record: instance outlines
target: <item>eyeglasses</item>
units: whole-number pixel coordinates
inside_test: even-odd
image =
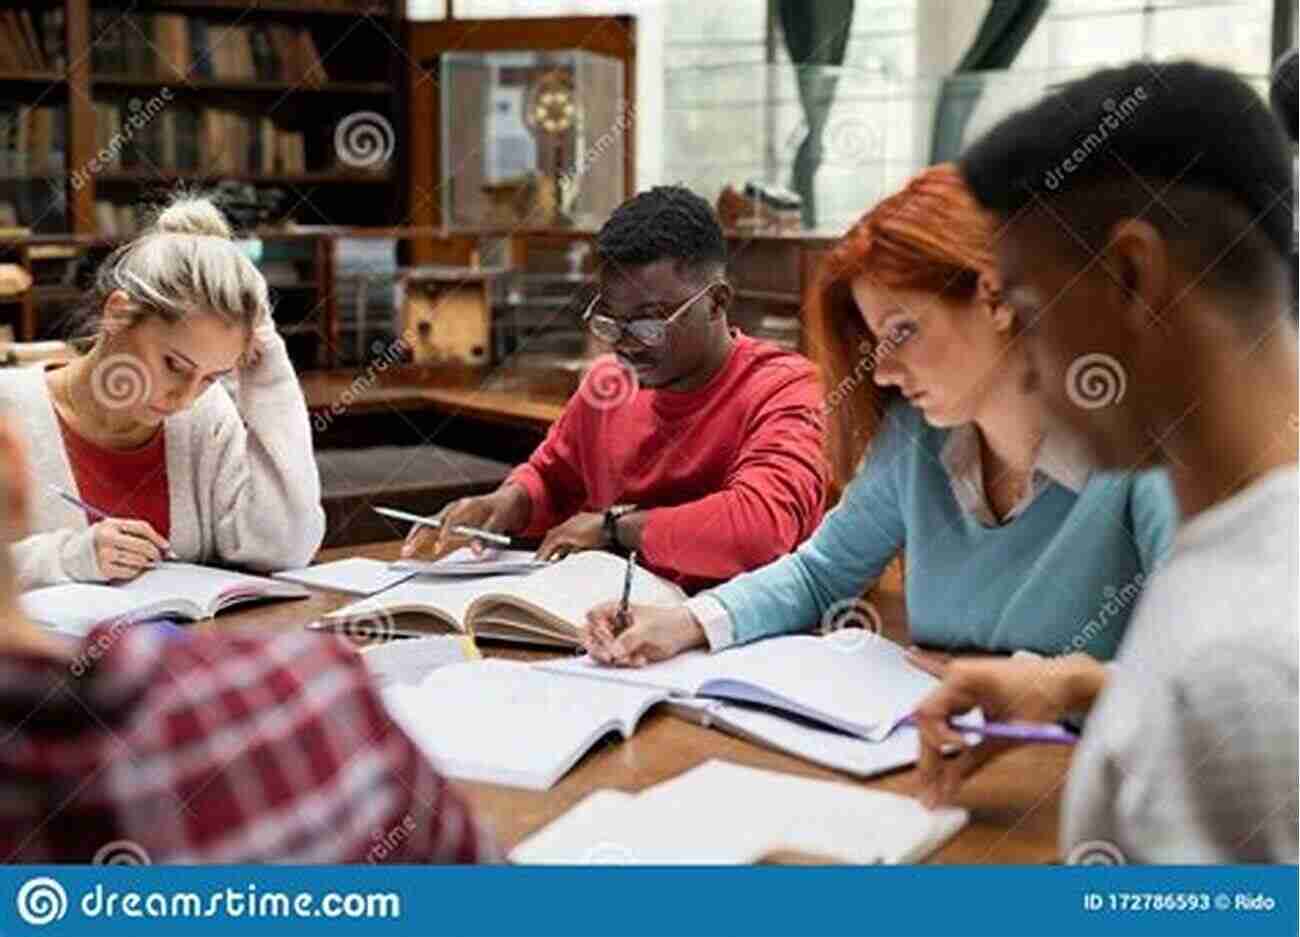
[[[597,293],[588,305],[582,316],[582,321],[593,335],[611,345],[615,344],[626,334],[643,346],[659,346],[665,342],[669,326],[711,289],[725,281],[715,279],[684,302],[668,318],[642,317],[627,320],[620,319],[595,311],[602,300],[602,294]]]

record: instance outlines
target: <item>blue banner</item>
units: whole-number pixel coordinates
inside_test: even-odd
[[[0,866],[0,935],[133,935],[332,935],[530,935],[747,935],[998,935],[1178,935],[1287,935],[1298,934],[1296,867],[1140,867],[1092,866],[979,867],[509,868],[334,866],[304,867]]]

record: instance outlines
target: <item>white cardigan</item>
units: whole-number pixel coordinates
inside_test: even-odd
[[[181,561],[231,564],[265,571],[307,566],[324,539],[325,520],[306,404],[282,338],[276,335],[265,338],[260,361],[239,373],[235,401],[219,382],[201,395],[189,409],[165,420],[165,452],[170,504],[170,545]],[[67,581],[102,581],[86,516],[51,492],[50,484],[78,493],[42,367],[0,369],[0,406],[18,423],[28,444],[33,485],[31,535],[12,546],[20,591]]]

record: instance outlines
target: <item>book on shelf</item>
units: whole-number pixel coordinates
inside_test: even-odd
[[[276,81],[318,86],[329,79],[310,28],[279,23],[266,24],[226,23],[183,14],[95,11],[92,20],[92,69],[97,75],[151,77],[179,80],[191,78],[233,81]],[[22,69],[18,65],[30,57],[25,40],[21,48],[16,40],[5,41],[12,29],[0,30],[0,68]]]
[[[34,15],[30,10],[6,11],[0,14],[0,71],[18,73],[56,71],[61,73],[66,65],[65,41],[63,34],[63,9],[41,11]]]
[[[31,107],[0,102],[0,175],[16,175],[58,173],[64,169],[66,144],[66,111],[61,107]]]

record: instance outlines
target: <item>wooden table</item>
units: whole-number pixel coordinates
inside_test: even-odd
[[[631,793],[668,779],[713,757],[814,778],[831,779],[909,795],[915,791],[915,772],[907,769],[863,782],[653,710],[645,716],[632,739],[602,743],[588,754],[553,788],[542,793],[479,783],[460,784],[470,801],[496,832],[507,849],[563,813],[596,788],[617,788]],[[963,787],[960,804],[971,810],[971,823],[933,858],[943,863],[1041,863],[1056,860],[1060,797],[1068,766],[1069,752],[1060,746],[1031,746],[1012,752],[984,768]],[[307,600],[275,604],[222,616],[198,627],[223,629],[244,627],[273,630],[293,629],[355,599],[339,593],[316,592]],[[392,542],[359,548],[323,551],[320,561],[358,555],[391,560],[400,544]],[[530,658],[547,655],[525,651],[484,648],[489,655]],[[887,634],[891,616],[885,611]],[[882,611],[892,605],[882,601]]]

